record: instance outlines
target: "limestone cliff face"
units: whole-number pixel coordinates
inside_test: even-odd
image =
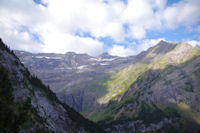
[[[0,39],[0,70],[2,75],[0,77],[1,88],[0,93],[0,99],[1,127],[0,132],[43,132],[70,133],[105,132],[95,124],[81,116],[81,115],[68,106],[64,104],[59,101],[54,93],[47,87],[36,77],[31,75],[29,72],[20,61],[13,51],[10,51],[4,43]]]

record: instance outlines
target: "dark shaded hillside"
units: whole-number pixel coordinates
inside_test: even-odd
[[[92,133],[100,133],[105,132],[98,125],[86,119],[67,105],[64,104],[59,101],[54,93],[46,86],[37,77],[30,75],[29,71],[27,70],[15,55],[0,39],[0,93],[0,132],[4,133],[19,132],[54,132],[85,133],[89,132]]]

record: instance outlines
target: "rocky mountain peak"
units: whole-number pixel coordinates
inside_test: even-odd
[[[154,53],[158,55],[158,54],[162,54],[162,55],[167,53],[168,52],[172,50],[176,47],[176,44],[174,43],[170,43],[162,40],[154,47],[152,48],[154,49],[152,49]]]
[[[97,57],[101,58],[111,58],[116,57],[118,56],[113,56],[106,52],[103,53]]]
[[[157,45],[165,43],[170,43],[164,40],[160,40]]]
[[[67,56],[89,56],[89,55],[85,53],[80,53],[72,52],[68,52],[64,54]]]
[[[66,52],[66,55],[76,55],[76,53],[74,52]]]

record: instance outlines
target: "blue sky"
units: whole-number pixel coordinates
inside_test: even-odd
[[[134,55],[155,45],[161,40],[181,42],[195,41],[198,44],[200,40],[200,0],[72,0],[21,0],[16,2],[15,0],[0,0],[0,37],[13,49],[23,50],[31,52],[42,52],[65,53],[71,51],[79,53],[87,53],[90,55],[96,56],[104,52],[108,52],[113,55],[124,56]]]

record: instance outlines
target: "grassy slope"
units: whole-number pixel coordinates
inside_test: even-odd
[[[106,83],[108,89],[108,93],[102,97],[98,99],[99,103],[108,103],[107,107],[103,109],[98,110],[91,115],[90,114],[90,119],[94,121],[106,124],[112,123],[114,121],[119,121],[123,120],[143,118],[144,122],[146,117],[151,117],[155,115],[160,114],[160,118],[163,118],[165,116],[176,115],[180,114],[184,117],[186,115],[182,112],[188,112],[190,117],[193,116],[200,116],[195,112],[190,111],[192,110],[185,110],[181,109],[179,105],[172,107],[162,107],[165,105],[153,105],[153,107],[151,103],[142,103],[136,104],[135,110],[122,110],[127,105],[132,102],[137,102],[137,99],[142,95],[141,92],[143,91],[136,91],[133,95],[128,97],[124,97],[119,101],[116,100],[116,97],[126,92],[132,84],[133,84],[143,77],[144,78],[148,76],[143,74],[149,70],[159,70],[161,73],[166,71],[163,77],[160,77],[156,82],[163,80],[168,74],[173,73],[174,69],[177,69],[176,65],[177,66],[184,63],[183,67],[187,65],[187,61],[191,59],[195,59],[196,57],[200,56],[200,51],[195,49],[185,50],[184,51],[183,47],[187,47],[188,44],[179,44],[175,49],[164,56],[160,58],[149,64],[133,64],[122,70],[118,73],[112,76],[111,80]],[[146,107],[151,113],[144,113]],[[176,53],[176,51],[181,51],[182,49],[182,53]],[[141,113],[144,114],[142,117],[140,115]],[[198,79],[199,75],[196,74]],[[169,82],[165,84],[171,84]],[[176,56],[178,55],[183,54],[180,56]],[[185,91],[190,91],[189,89]],[[141,79],[144,80],[146,79]],[[152,92],[147,92],[150,93]]]
[[[105,85],[107,89],[107,93],[103,96],[98,99],[98,103],[103,104],[105,104],[109,102],[109,101],[126,92],[131,85],[132,84],[136,81],[138,77],[145,73],[147,71],[151,69],[156,70],[163,70],[170,66],[171,65],[176,66],[187,61],[188,60],[194,57],[199,55],[199,52],[198,52],[193,49],[191,51],[187,51],[184,56],[185,57],[180,57],[176,59],[171,58],[173,54],[174,51],[177,51],[181,48],[179,47],[184,47],[184,45],[189,45],[187,44],[180,44],[172,51],[166,55],[160,58],[149,64],[142,63],[149,57],[155,56],[151,51],[147,56],[143,61],[143,62],[135,64],[132,64],[113,75],[111,77],[108,81],[104,83],[104,87]]]

